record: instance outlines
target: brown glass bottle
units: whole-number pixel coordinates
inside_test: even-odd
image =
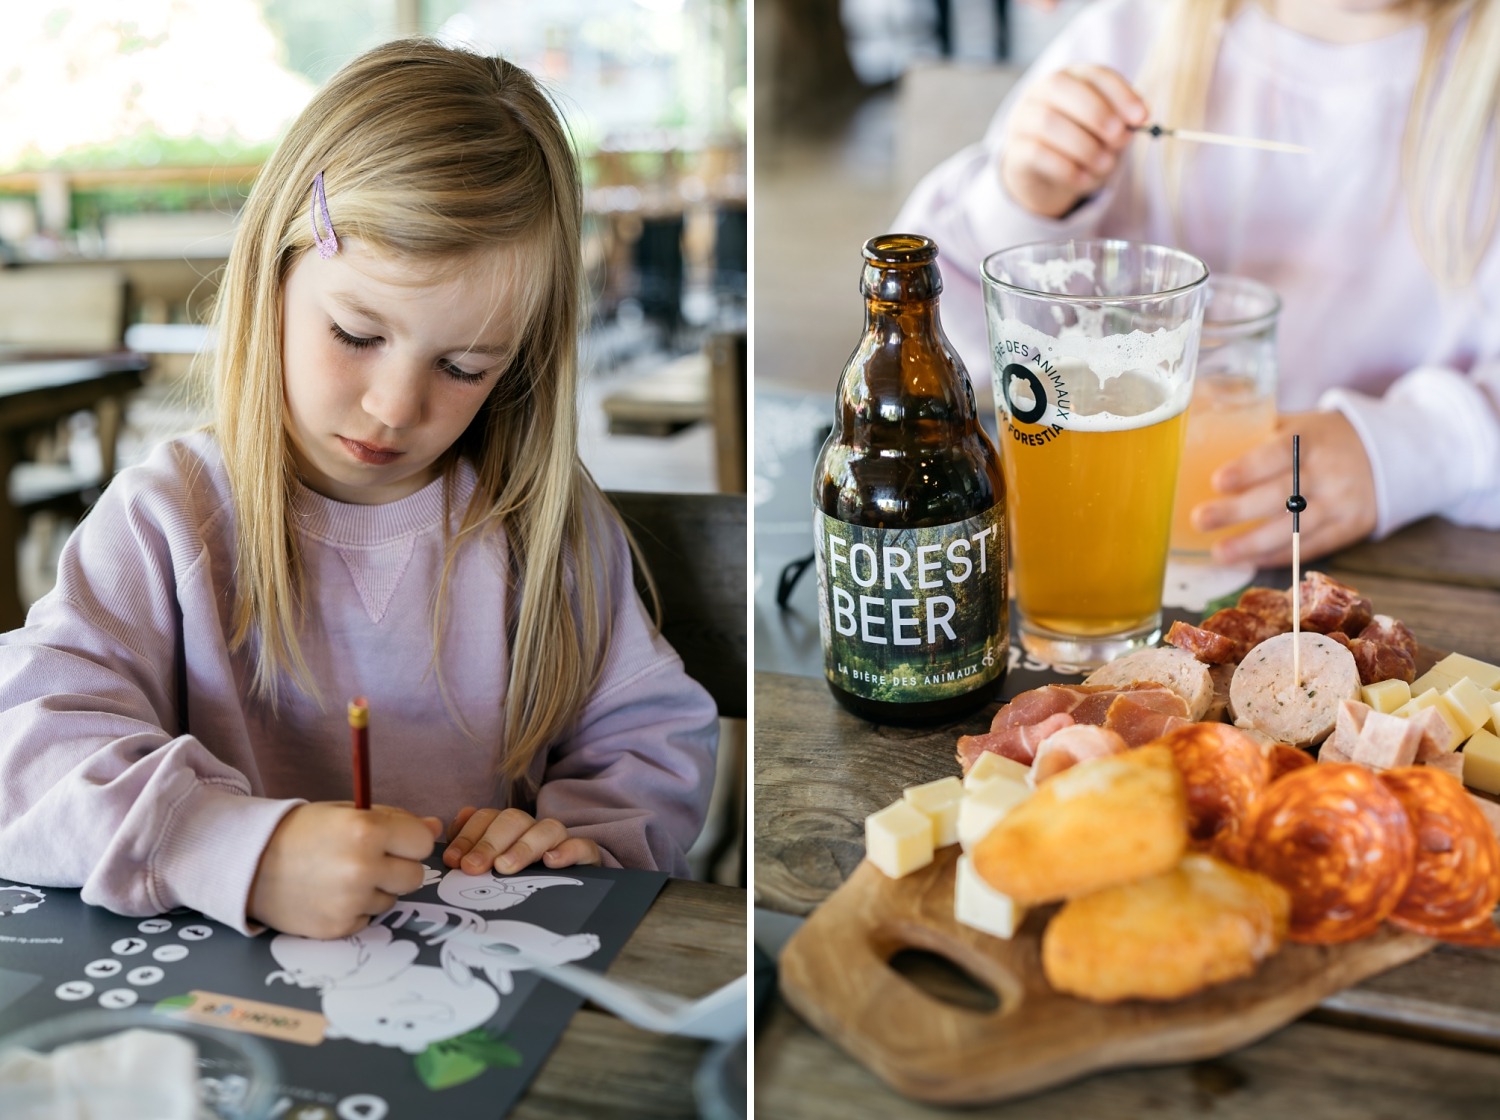
[[[1003,682],[1010,645],[1006,591],[1005,490],[999,455],[980,425],[969,375],[941,329],[937,307],[941,287],[937,246],[927,237],[890,233],[866,242],[861,287],[866,303],[864,333],[843,371],[837,395],[835,423],[815,467],[813,493],[821,624],[827,681],[838,702],[864,718],[884,723],[931,723],[958,717],[995,698]]]

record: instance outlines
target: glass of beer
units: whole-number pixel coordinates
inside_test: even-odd
[[[1158,639],[1175,485],[1194,376],[1208,271],[1200,260],[1180,250],[1119,240],[1087,239],[1022,245],[993,253],[982,264],[1001,448],[1009,505],[1008,524],[1020,640],[1031,655],[1056,666],[1093,667]]]
[[[1275,428],[1277,371],[1276,330],[1281,301],[1273,289],[1258,281],[1238,276],[1215,275],[1209,280],[1192,398],[1177,488],[1171,539],[1171,553],[1190,560],[1207,558],[1215,541],[1242,528],[1231,526],[1209,531],[1195,530],[1189,518],[1193,507],[1215,496],[1210,480],[1216,469],[1268,438]]]

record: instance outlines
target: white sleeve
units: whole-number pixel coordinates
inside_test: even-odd
[[[1480,364],[1469,377],[1442,367],[1421,367],[1401,377],[1380,399],[1347,389],[1331,389],[1320,398],[1318,407],[1343,412],[1358,433],[1373,468],[1378,511],[1376,537],[1384,537],[1407,523],[1437,513],[1461,524],[1500,530],[1500,359]]]

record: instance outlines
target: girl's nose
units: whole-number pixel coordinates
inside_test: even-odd
[[[410,429],[421,421],[425,409],[426,393],[430,379],[430,371],[415,368],[414,363],[392,360],[383,363],[375,370],[365,390],[361,403],[366,413],[386,428],[393,430]]]

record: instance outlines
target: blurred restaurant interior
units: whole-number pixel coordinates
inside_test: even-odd
[[[214,344],[206,325],[239,210],[264,158],[316,87],[359,52],[394,37],[420,33],[505,56],[539,76],[558,101],[580,155],[586,192],[585,249],[590,311],[580,344],[583,360],[580,424],[583,460],[606,491],[744,493],[746,472],[747,14],[745,0],[373,0],[45,0],[7,7],[0,43],[0,428],[9,483],[0,591],[6,629],[48,588],[62,541],[114,470],[140,459],[154,442],[202,422],[182,389],[193,353]],[[744,858],[717,842],[743,812],[743,784],[728,774],[696,870],[708,878],[718,862],[737,880]],[[743,569],[738,633],[743,661]]]

